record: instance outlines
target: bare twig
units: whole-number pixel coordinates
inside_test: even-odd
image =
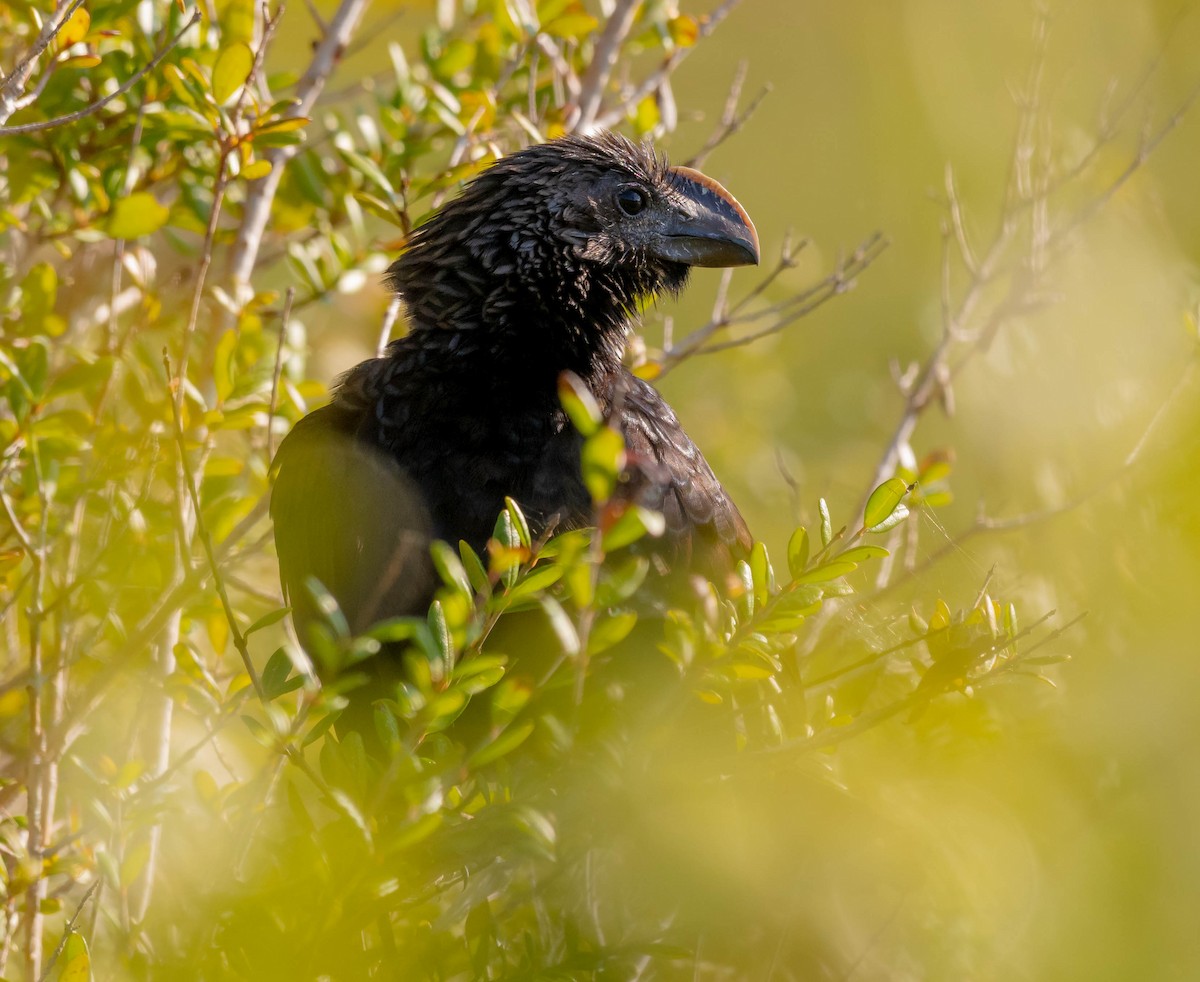
[[[660,376],[688,358],[744,346],[781,331],[828,301],[852,288],[857,278],[887,247],[887,240],[877,232],[858,246],[851,255],[842,259],[831,273],[816,284],[780,302],[757,307],[753,304],[786,270],[795,267],[794,254],[788,245],[784,247],[779,262],[747,295],[730,307],[723,301],[721,290],[709,321],[663,352]],[[733,327],[760,324],[766,324],[738,337],[723,341],[713,341],[714,336]]]
[[[73,123],[97,113],[107,105],[127,92],[158,65],[182,39],[187,32],[200,18],[200,12],[195,10],[182,29],[162,48],[157,52],[151,61],[140,69],[111,93],[77,111],[48,120],[10,126],[0,126],[0,137],[42,131]]]
[[[734,75],[718,127],[709,137],[699,151],[690,158],[684,161],[685,165],[698,168],[703,166],[709,155],[743,128],[748,121],[757,111],[763,101],[772,90],[770,85],[764,86],[755,96],[745,110],[739,113],[737,108],[748,70],[748,63],[743,60],[738,65]]]
[[[595,128],[610,128],[619,124],[626,116],[630,108],[655,91],[671,76],[696,45],[679,47],[666,58],[661,65],[636,86],[622,94],[617,104],[595,118]],[[712,34],[716,29],[740,2],[740,0],[724,0],[699,25],[697,43]]]
[[[586,134],[596,129],[595,122],[602,106],[604,93],[625,41],[632,29],[638,11],[641,6],[641,0],[618,0],[603,31],[596,41],[591,61],[581,83],[574,110],[568,117],[568,130]]]
[[[83,0],[72,0],[69,4],[60,2],[53,14],[46,20],[28,53],[16,64],[0,85],[0,123],[6,121],[19,106],[24,89],[34,69],[38,58],[42,55],[53,40],[63,29]]]
[[[266,155],[272,166],[270,172],[249,186],[243,208],[243,216],[231,257],[229,276],[235,299],[239,303],[244,301],[273,202],[285,165],[302,149],[300,144],[272,148]],[[370,0],[342,0],[328,24],[307,70],[297,86],[295,103],[284,112],[284,118],[308,117],[356,30]]]

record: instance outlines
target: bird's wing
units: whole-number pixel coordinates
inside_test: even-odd
[[[336,598],[352,630],[359,631],[386,617],[423,613],[434,590],[434,575],[429,554],[431,522],[420,494],[395,461],[356,435],[355,419],[336,403],[313,412],[299,421],[278,449],[273,466],[276,473],[271,503],[281,580],[302,642],[307,640],[308,625],[318,614],[306,584],[312,576]]]
[[[627,377],[621,404],[621,421],[628,456],[629,480],[623,487],[630,498],[662,512],[666,520],[665,544],[667,562],[683,564],[714,579],[723,577],[749,549],[753,541],[745,522],[698,448],[684,431],[671,408],[649,383],[631,376]]]

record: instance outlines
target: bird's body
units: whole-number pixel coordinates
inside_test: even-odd
[[[563,372],[574,372],[624,434],[630,464],[617,494],[664,512],[668,527],[656,548],[666,564],[720,576],[750,546],[746,524],[658,391],[623,368],[621,356],[630,322],[641,300],[682,287],[690,265],[731,265],[757,260],[757,238],[744,212],[720,186],[691,170],[669,168],[649,150],[612,136],[567,139],[522,151],[495,164],[417,232],[388,275],[407,307],[411,330],[377,358],[361,363],[344,377],[330,405],[303,418],[280,447],[272,504],[282,581],[293,606],[302,611],[305,579],[313,575],[331,591],[357,630],[385,616],[420,612],[431,599],[434,581],[428,557],[429,539],[464,540],[481,551],[508,496],[518,501],[536,531],[554,518],[565,528],[589,524],[594,510],[580,470],[581,439],[559,404],[558,381]]]

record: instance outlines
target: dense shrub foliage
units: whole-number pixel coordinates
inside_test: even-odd
[[[5,643],[0,677],[2,976],[28,978],[846,978],[865,957],[918,978],[925,960],[988,976],[993,942],[950,849],[919,890],[897,854],[923,834],[918,806],[895,787],[861,779],[894,759],[971,734],[1000,734],[1012,704],[994,699],[990,683],[1023,678],[1025,699],[1057,656],[1044,609],[1019,614],[982,576],[945,597],[922,580],[906,531],[950,502],[951,453],[913,451],[917,417],[950,396],[945,357],[1006,275],[1008,292],[981,334],[1028,310],[1036,264],[1007,224],[990,251],[969,257],[965,290],[947,278],[946,341],[905,385],[905,416],[864,501],[812,499],[817,519],[772,556],[761,542],[732,583],[664,582],[640,547],[662,517],[608,501],[623,464],[623,439],[569,386],[563,399],[585,442],[597,527],[533,539],[517,501],[500,515],[487,554],[440,542],[433,555],[444,585],[425,619],[391,620],[353,638],[332,601],[306,656],[288,635],[266,520],[272,452],[289,426],[328,393],[308,372],[307,314],[331,305],[378,317],[381,338],[402,327],[373,282],[406,233],[460,184],[511,147],[596,125],[664,138],[677,122],[672,72],[720,23],[731,3],[702,15],[670,4],[472,1],[405,13],[425,21],[415,44],[390,43],[386,72],[344,80],[338,60],[362,33],[363,4],[346,0],[321,19],[233,0],[216,8],[144,1],[5,7],[0,24],[4,79],[0,186],[0,603]],[[820,280],[796,290],[789,251],[758,285],[725,282],[712,321],[674,344],[649,330],[631,344],[630,361],[653,379],[699,351],[775,332],[850,286],[882,247],[872,238]],[[1029,199],[1014,206],[1014,226],[1045,219]],[[735,138],[744,118],[730,109],[713,139]],[[947,242],[961,221],[951,181]]]

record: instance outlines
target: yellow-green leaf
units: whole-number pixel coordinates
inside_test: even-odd
[[[93,54],[83,54],[69,57],[60,62],[60,67],[65,68],[75,68],[82,69],[94,67],[101,63],[101,56]]]
[[[582,477],[595,503],[605,502],[611,497],[624,464],[624,440],[620,432],[610,427],[602,427],[585,440],[581,457]]]
[[[81,5],[72,14],[67,20],[57,37],[57,47],[60,52],[83,40],[90,28],[90,13]]]
[[[597,19],[593,16],[584,12],[570,12],[556,18],[543,26],[542,33],[555,37],[566,38],[582,38],[595,31],[598,25]]]
[[[221,50],[214,65],[212,75],[212,94],[217,104],[223,104],[229,100],[235,92],[243,86],[247,80],[253,65],[253,53],[248,45],[240,41],[229,45]]]
[[[599,429],[602,423],[601,410],[592,393],[577,375],[570,371],[561,373],[558,380],[558,391],[560,402],[575,428],[585,437],[589,437]]]
[[[843,562],[835,560],[817,567],[797,578],[795,583],[813,583],[826,582],[843,577],[857,568],[857,564],[853,562]]]
[[[272,163],[264,159],[260,159],[249,164],[242,169],[241,176],[246,180],[256,180],[264,177],[272,171]]]
[[[873,491],[869,497],[864,512],[864,525],[867,529],[871,529],[888,519],[896,509],[905,495],[908,491],[908,487],[903,480],[894,477],[884,482]]]
[[[90,982],[92,975],[90,968],[90,956],[86,941],[82,935],[73,931],[69,936],[63,949],[61,969],[58,976],[59,982]]]
[[[801,576],[807,564],[810,550],[808,531],[805,527],[799,527],[793,533],[789,540],[787,552],[789,571],[793,579]]]
[[[105,224],[105,231],[112,237],[118,239],[132,239],[153,233],[165,224],[169,215],[169,209],[158,202],[150,192],[138,192],[117,200]]]
[[[699,37],[699,26],[694,17],[685,14],[670,19],[667,24],[667,28],[673,42],[680,47],[691,47],[696,43]]]
[[[311,122],[311,118],[306,116],[295,116],[297,117],[279,118],[264,122],[255,127],[254,135],[283,133],[300,129],[306,126]]]

